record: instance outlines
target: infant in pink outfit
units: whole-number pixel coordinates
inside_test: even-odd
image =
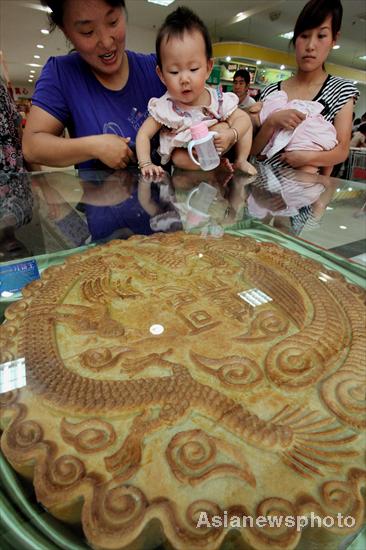
[[[293,100],[289,101],[286,92],[282,91],[278,91],[270,95],[262,102],[258,102],[250,108],[250,113],[255,125],[262,125],[269,115],[276,111],[288,109],[296,109],[307,116],[295,129],[291,130],[279,129],[275,131],[270,140],[260,154],[270,158],[283,149],[287,151],[302,150],[310,150],[314,151],[331,150],[338,144],[336,130],[332,123],[325,120],[321,113],[325,107],[320,102],[307,100]],[[319,169],[314,166],[304,166],[299,169],[312,173],[316,173]]]
[[[222,120],[227,120],[232,113],[237,109],[238,103],[238,97],[232,93],[223,93],[220,88],[211,88],[206,85],[206,89],[210,96],[210,106],[194,106],[183,110],[177,106],[171,95],[167,91],[161,98],[151,98],[148,104],[149,114],[159,123],[163,125],[160,131],[160,145],[158,151],[161,157],[161,161],[163,165],[168,162],[174,149],[178,147],[187,147],[189,142],[192,138],[191,133],[191,126],[200,122],[204,122],[209,127],[213,126]]]

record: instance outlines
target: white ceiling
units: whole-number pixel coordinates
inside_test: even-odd
[[[304,5],[306,0],[175,0],[168,8],[149,3],[145,0],[126,0],[129,25],[142,27],[152,32],[158,28],[167,14],[180,5],[184,5],[194,10],[205,22],[209,27],[213,41],[242,41],[288,52],[288,41],[277,36],[281,33],[291,31],[297,16]],[[50,55],[59,55],[69,50],[61,31],[56,31],[48,36],[41,35],[40,29],[47,28],[47,18],[45,12],[40,10],[39,0],[0,0],[0,48],[3,52],[9,69],[10,77],[13,82],[22,83],[27,81],[30,68],[27,64],[33,62],[43,64]],[[343,0],[344,16],[341,36],[339,41],[340,49],[334,50],[329,58],[331,62],[363,70],[366,68],[366,63],[358,58],[366,53],[366,4],[364,0]],[[248,18],[234,24],[233,17],[240,12],[248,12]],[[43,50],[35,48],[38,43],[46,45]],[[32,59],[35,54],[40,55],[40,60]],[[40,69],[36,68],[36,77]]]

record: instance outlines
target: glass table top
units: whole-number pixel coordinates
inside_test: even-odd
[[[71,446],[66,455],[74,453],[77,425],[83,419],[88,437],[80,436],[80,456],[88,458],[92,445],[116,445],[108,433],[123,435],[119,444],[130,441],[125,419],[101,438],[95,436],[105,427],[108,410],[75,415],[71,412],[59,422],[59,392],[66,392],[77,374],[93,383],[101,378],[115,392],[126,383],[144,383],[144,377],[161,377],[163,385],[173,375],[174,388],[188,381],[186,373],[181,381],[176,364],[188,365],[198,396],[217,371],[226,385],[224,390],[237,401],[254,392],[246,404],[258,417],[287,419],[283,406],[317,403],[328,416],[334,409],[318,400],[323,375],[335,377],[333,362],[313,383],[306,383],[306,400],[298,393],[289,399],[292,389],[285,365],[283,373],[285,390],[279,399],[268,400],[267,378],[276,385],[279,375],[265,359],[273,338],[291,342],[296,331],[306,333],[295,356],[315,358],[320,367],[330,345],[338,352],[342,344],[356,348],[337,355],[337,365],[352,359],[362,341],[349,337],[350,331],[357,332],[359,319],[354,313],[360,301],[358,287],[363,269],[366,187],[359,183],[289,171],[271,171],[259,164],[257,177],[249,177],[220,170],[209,172],[177,172],[159,181],[143,180],[135,170],[115,172],[47,172],[17,175],[0,174],[0,278],[15,278],[13,267],[18,265],[40,271],[83,249],[92,254],[94,245],[116,239],[126,239],[125,264],[114,248],[103,248],[102,256],[111,253],[112,269],[99,257],[97,267],[86,259],[83,269],[71,262],[53,273],[64,273],[63,280],[43,283],[50,290],[42,314],[36,299],[30,308],[23,302],[11,304],[1,335],[6,353],[0,365],[0,400],[7,415],[3,430],[7,430],[17,395],[19,410],[32,412],[19,432],[21,452],[29,452],[38,435],[48,441],[62,423],[62,439]],[[86,549],[85,537],[79,529],[66,528],[37,505],[32,489],[15,475],[4,458],[0,480],[9,498],[4,500],[4,535],[0,537],[0,548],[21,548],[21,540],[29,539],[29,547]],[[128,238],[134,235],[148,235],[181,231],[185,247],[184,254],[172,246],[162,253],[150,238],[129,253]],[[55,372],[61,362],[68,377],[56,391],[41,398],[46,382],[52,386],[56,376],[41,377],[50,365]],[[266,245],[232,243],[225,233],[252,237]],[[63,464],[55,469],[61,484],[74,483]],[[168,432],[163,444],[156,444],[157,448],[173,449],[176,441]],[[348,282],[327,268],[332,260],[342,274],[351,273]],[[283,263],[276,244],[283,244],[292,250]],[[227,327],[231,348],[222,344],[221,323]],[[3,441],[6,456],[10,456],[15,435]],[[196,346],[188,357],[181,345],[184,338]],[[154,276],[149,271],[150,261],[166,266]],[[153,442],[156,418],[144,419],[144,428],[151,428]],[[83,277],[77,290],[71,277],[77,268]],[[159,502],[161,483],[149,495],[151,502]],[[39,499],[52,510],[53,491]],[[219,419],[236,410],[229,399]],[[208,237],[199,247],[187,233]],[[241,362],[250,344],[252,360],[249,366]],[[358,404],[362,394],[357,385],[351,396]],[[77,394],[78,402],[91,396],[84,389]],[[199,431],[194,423],[186,426],[189,436]],[[244,480],[247,493],[254,482],[247,474]],[[350,407],[350,424],[361,421]],[[37,283],[27,290],[28,298],[40,288]],[[110,303],[97,301],[101,288]],[[162,480],[163,458],[155,461]],[[299,365],[299,377],[308,369],[306,361]],[[261,462],[253,450],[252,470]],[[49,355],[41,336],[54,347]],[[344,453],[349,453],[347,432],[344,436]],[[310,433],[317,437],[317,417]],[[212,250],[210,238],[217,239],[217,250]],[[210,330],[213,334],[208,347],[204,345]],[[294,250],[307,258],[294,259]],[[282,478],[270,474],[270,483]],[[260,257],[255,267],[249,258]],[[345,377],[354,371],[344,366]],[[209,430],[207,418],[200,428]],[[353,533],[344,545],[352,543]],[[308,286],[309,271],[313,287]],[[335,415],[343,418],[336,406]],[[238,443],[234,437],[230,449]]]
[[[220,234],[225,228],[238,223],[258,221],[265,225],[359,262],[365,262],[365,222],[366,184],[301,173],[293,170],[275,171],[259,164],[257,177],[249,177],[231,173],[224,170],[188,172],[178,171],[158,182],[144,179],[134,170],[114,172],[48,172],[13,175],[0,173],[0,261],[4,262],[68,250],[91,243],[107,241],[114,238],[127,238],[133,234],[148,235],[159,231],[170,232],[183,229],[187,231],[197,230]]]

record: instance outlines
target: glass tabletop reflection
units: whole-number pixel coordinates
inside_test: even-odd
[[[180,230],[199,232],[218,237],[229,227],[257,222],[294,237],[302,239],[348,258],[354,257],[361,263],[365,261],[362,253],[365,249],[365,214],[366,188],[364,184],[290,170],[276,170],[258,163],[256,176],[248,176],[242,173],[232,173],[223,168],[208,172],[199,171],[189,172],[176,170],[170,177],[167,173],[159,182],[145,179],[134,169],[120,171],[50,172],[11,174],[0,173],[0,263],[69,250],[94,243],[101,243],[118,238],[125,239],[132,235],[148,235],[158,232],[170,232]]]

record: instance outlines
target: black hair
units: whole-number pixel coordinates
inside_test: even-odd
[[[359,125],[361,122],[361,118],[355,118],[353,122],[355,126],[356,125]]]
[[[291,41],[294,46],[298,36],[305,31],[319,27],[329,15],[333,18],[331,23],[333,40],[335,39],[341,27],[343,12],[343,8],[340,0],[310,0],[304,7],[299,15],[295,24],[293,37]]]
[[[207,60],[212,59],[212,42],[207,27],[199,17],[191,10],[183,6],[179,6],[175,11],[168,15],[158,31],[156,42],[156,53],[158,66],[162,69],[160,50],[162,41],[166,38],[167,42],[172,37],[182,37],[185,31],[191,32],[195,30],[200,32],[204,40]]]
[[[48,16],[49,19],[50,29],[52,31],[57,27],[62,28],[63,26],[64,13],[65,9],[65,4],[67,0],[40,0],[41,4],[45,7],[49,7],[52,11]],[[112,7],[120,7],[125,9],[125,0],[104,0]]]
[[[250,84],[250,72],[244,69],[240,69],[235,72],[233,79],[239,77],[243,78],[247,86],[248,85]]]
[[[366,122],[364,123],[363,123],[358,127],[357,131],[363,133],[365,136],[366,134]]]

